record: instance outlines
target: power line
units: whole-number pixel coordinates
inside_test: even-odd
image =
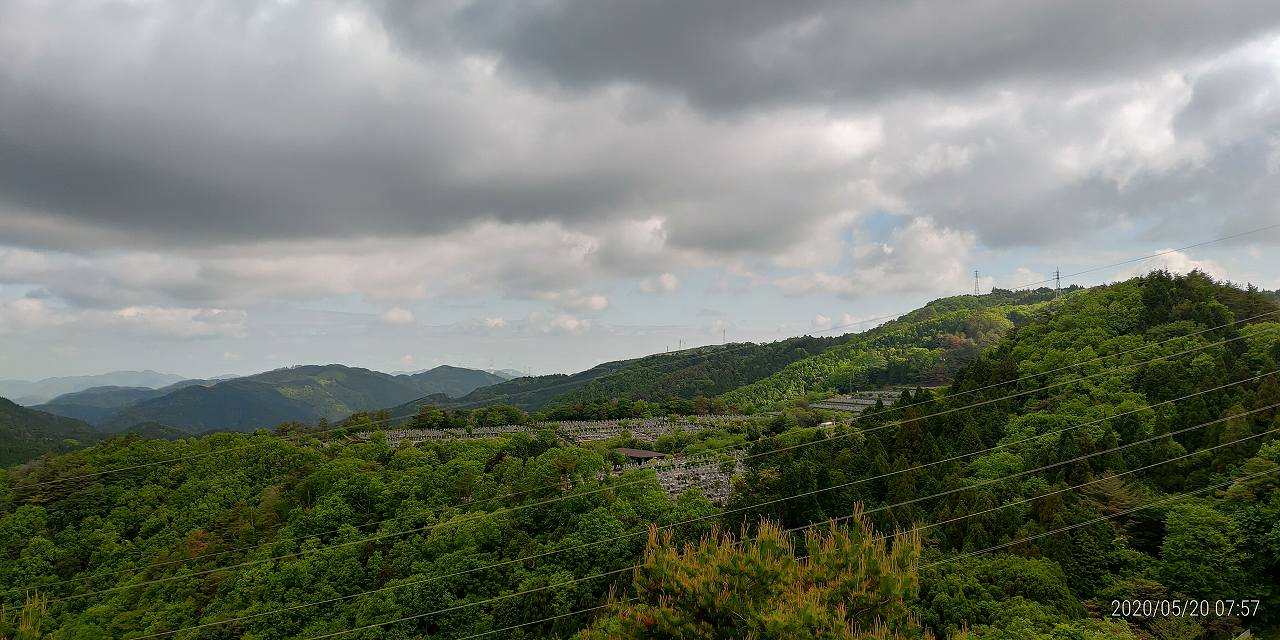
[[[1133,469],[1096,478],[1092,480],[1069,487],[1058,489],[1028,498],[990,508],[907,530],[906,533],[918,532],[1011,507],[1074,490],[1116,478],[1197,456],[1206,452],[1235,445],[1253,439],[1280,433],[1280,426],[1269,430],[1239,438],[1230,442],[1222,443]],[[814,523],[790,529],[786,532],[793,532],[816,527],[823,523]],[[853,518],[852,514],[829,519],[827,522],[834,523]],[[907,501],[887,508],[894,508],[912,503]],[[981,485],[963,487],[960,491],[971,489]],[[876,508],[863,513],[871,513],[884,508]],[[1257,410],[1264,411],[1274,407],[1264,407]],[[1228,420],[1239,416],[1231,416],[1222,420]],[[1000,481],[1009,479],[1014,476],[1007,476]],[[941,497],[936,494],[929,498]],[[1175,434],[1164,434],[1170,436]]]
[[[624,572],[635,570],[645,565],[640,564],[615,570],[601,572],[587,576],[568,580],[557,583],[529,589],[522,591],[473,602],[404,617],[311,637],[306,640],[319,640],[354,632],[404,622],[415,620],[486,604],[539,592],[558,587],[616,575]],[[1139,509],[1132,509],[1071,527],[1067,527],[1019,541],[1020,542],[1086,525],[1092,522],[1113,518]],[[1059,466],[1072,463],[1086,458],[1114,452],[1115,448],[1083,456],[1079,456],[1075,459],[1063,461],[1053,466]],[[1272,473],[1276,470],[1270,470],[1265,472],[1254,474],[1200,490],[1197,492],[1232,484],[1237,481],[1268,473]],[[136,640],[143,640],[164,635],[169,635],[180,631],[196,629],[201,627],[191,627],[170,632],[165,632],[148,636],[141,636]],[[885,510],[902,506],[912,501],[882,506],[863,513],[868,513]],[[1196,426],[1202,428],[1225,420],[1232,419],[1239,416],[1232,416]],[[1280,406],[1280,402],[1268,407],[1259,408],[1241,415],[1252,413]],[[1015,542],[986,549],[982,553],[1019,543]],[[1002,481],[1025,474],[1014,474],[1005,478],[996,479]],[[754,538],[748,538],[733,544],[742,544]],[[926,568],[942,563],[934,563],[920,568]],[[968,555],[976,555],[981,552],[976,552]],[[964,487],[965,491],[972,487]]]
[[[1239,477],[1231,480],[1180,494],[1155,502],[1142,505],[1104,516],[1034,535],[967,553],[928,564],[920,567],[922,569],[957,561],[1049,536],[1115,518],[1211,490],[1229,486],[1240,481],[1275,473],[1277,468]]]
[[[544,618],[540,620],[522,623],[471,635],[461,637],[455,640],[473,640],[477,638],[485,637],[493,634],[506,632],[525,627],[544,623],[575,616],[610,607],[615,603],[607,603],[583,609],[582,609]],[[639,598],[631,597],[618,602],[618,604],[637,600]]]
[[[225,567],[209,569],[182,575],[163,578],[64,597],[60,600],[76,599],[94,595],[227,570],[311,553],[403,535],[433,530],[437,526],[455,525],[492,516],[549,504],[578,497],[600,493],[646,482],[646,477],[637,480],[611,485],[606,485],[583,492],[565,494],[544,500],[486,512],[474,518],[448,522],[379,535],[275,557],[242,562]],[[1150,360],[1117,367],[1112,367],[1093,374],[963,406],[952,408],[926,415],[888,423],[864,430],[833,436],[827,439],[804,442],[747,455],[742,459],[746,460],[849,437],[855,433],[863,434],[900,426],[905,424],[991,404],[1079,382],[1176,356],[1198,351],[1248,337],[1241,335],[1219,342],[1211,343],[1177,353],[1160,356]],[[730,446],[714,450],[709,453],[737,447]],[[784,433],[771,439],[781,438]]]
[[[1277,223],[1217,238],[1163,251],[1157,253],[1084,270],[1061,276],[1069,278],[1096,272],[1102,270],[1135,263],[1191,249],[1274,229],[1280,228],[1280,223]],[[1055,280],[1051,278],[1021,285],[1012,289],[1016,290],[1050,282]]]
[[[502,508],[491,512],[481,512],[475,517],[441,523],[373,536],[270,558],[246,561],[222,567],[213,568],[187,574],[162,578],[67,596],[58,600],[70,600],[195,576],[203,575],[302,555],[414,533],[430,531],[440,526],[457,525],[501,514],[550,504],[564,500],[610,491],[647,482],[647,477],[631,481],[598,487],[587,491],[564,494],[545,500]],[[1241,335],[1219,342],[1209,343],[1198,347],[1119,367],[1112,367],[1093,374],[959,407],[955,407],[934,413],[888,423],[860,431],[837,435],[821,440],[813,440],[750,454],[742,458],[746,460],[840,439],[856,434],[865,434],[896,427],[906,424],[999,402],[1079,382],[1176,356],[1187,354],[1249,337]],[[737,447],[731,445],[708,451],[714,453]],[[786,434],[780,434],[769,439],[780,439]]]
[[[1279,313],[1280,309],[1218,326],[1144,345],[1116,353],[1107,354],[1041,372],[1025,375],[1012,381],[1004,381],[966,390],[949,395],[946,399],[951,399],[1000,386],[1007,385],[1078,367],[1100,360],[1129,354],[1214,331]],[[134,568],[96,574],[83,580],[100,578],[121,573],[144,570],[167,565],[194,561],[296,540],[323,536],[341,532],[342,528],[304,536],[283,539],[201,555],[162,562]],[[559,484],[549,484],[543,486],[484,499],[467,501],[457,506],[468,507],[499,499],[507,499],[550,488],[556,488]],[[404,515],[355,526],[357,530],[376,526],[403,519]],[[733,445],[710,450],[709,454],[719,453],[727,448],[737,448]],[[44,585],[48,586],[77,581],[75,578]],[[888,411],[899,411],[906,406],[891,407]],[[863,416],[859,415],[851,419],[851,424]]]
[[[1013,507],[1040,499],[1082,488],[1089,485],[1100,483],[1103,481],[1130,474],[1135,471],[1140,471],[1155,467],[1186,458],[1195,456],[1200,453],[1228,445],[1238,443],[1248,439],[1255,438],[1260,435],[1280,433],[1280,429],[1273,429],[1261,434],[1252,435],[1229,443],[1220,444],[1194,453],[1190,453],[1174,458],[1143,467],[1136,470],[1122,472],[1114,475],[1098,477],[1098,479],[1090,480],[1086,483],[1075,485],[1065,489],[1058,489],[1051,492],[1040,494],[1035,497],[1016,500],[1016,502],[1001,504],[1001,506],[988,508],[982,511],[966,513],[962,516],[951,517],[946,520],[935,522],[932,524],[921,526],[917,526],[902,532],[902,534],[909,534],[930,529],[934,527],[952,524],[957,521],[966,520],[971,517],[980,516],[1006,508]],[[460,637],[458,640],[473,640],[477,637],[483,637],[508,631],[516,630],[516,628],[528,627],[554,621],[587,613],[610,607],[615,604],[631,603],[639,600],[639,596],[631,596],[614,603],[605,603],[574,611],[563,613],[538,620],[518,623],[518,625],[513,625],[482,632],[475,634]],[[1202,493],[1209,489],[1215,489],[1228,485],[1239,483],[1239,481],[1252,479],[1254,477],[1270,474],[1276,470],[1258,472],[1251,475],[1241,477],[1228,481],[1228,483],[1222,483],[1182,494],[1174,498],[1184,498],[1197,493]],[[843,516],[829,520],[825,522],[815,522],[815,524],[787,529],[788,534],[807,529],[816,529],[820,526],[825,526],[834,525],[838,522],[848,520],[853,517],[863,515],[870,512],[865,512],[847,516]],[[947,560],[926,565],[918,568],[926,568],[949,562],[955,562],[948,558]],[[1139,511],[1144,508],[1150,508],[1161,503],[1152,503],[1145,506],[1132,509],[1128,512]],[[886,540],[893,537],[890,535],[880,535],[872,541]],[[810,557],[809,556],[796,557],[797,561]],[[1059,531],[1050,532],[1042,535],[1052,535]],[[1111,517],[1123,515],[1123,513],[1115,513]],[[981,552],[976,552],[969,555],[973,556]],[[1169,502],[1169,500],[1162,500],[1162,502]],[[1076,527],[1085,525],[1075,525]]]
[[[348,600],[356,597],[389,591],[405,587],[418,585],[489,569],[572,551],[638,536],[647,532],[647,530],[582,544],[576,546],[524,557],[444,575],[423,579],[404,582],[394,585],[311,603],[296,605],[279,609],[192,626],[145,636],[140,636],[137,640],[166,636],[183,631],[189,631],[241,621],[269,615],[275,615],[286,612]],[[1280,407],[1280,402],[1268,406],[1258,407],[1251,410],[1167,433],[1103,450],[1080,455],[1075,457],[971,485],[952,489],[864,511],[863,513],[873,513],[912,504],[1007,481],[1012,479],[1045,471],[1095,457],[1112,453],[1200,429],[1244,416]],[[948,462],[968,456],[967,455],[926,464],[914,469],[906,469],[877,476],[865,478],[821,489],[793,495],[685,521],[655,528],[661,530],[694,523],[712,518],[719,518],[732,513],[736,513],[789,500],[879,479],[893,475]],[[1206,448],[1142,468],[1129,471],[1119,475],[1123,475],[1183,459],[1201,453],[1279,431],[1280,429],[1273,430],[1238,439],[1232,442]],[[975,455],[1041,438],[1050,435],[1057,435],[1063,432],[1123,416],[1133,411],[1084,423],[1053,433],[1047,433],[986,450],[975,452],[969,455]],[[615,571],[584,578],[576,579],[556,585],[548,585],[534,591],[619,573]],[[421,615],[380,624],[376,626],[413,619],[433,614]],[[814,524],[790,530],[792,531],[814,526]],[[455,610],[451,609],[432,612],[439,613]],[[71,598],[54,599],[55,602]],[[1146,410],[1158,405],[1141,409]],[[1265,375],[1274,375],[1274,371]],[[200,574],[189,574],[185,577]],[[331,636],[316,636],[322,638]]]

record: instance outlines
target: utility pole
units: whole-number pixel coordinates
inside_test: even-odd
[[[975,269],[974,274],[974,283],[975,281],[974,293],[975,297],[980,295],[979,286],[979,271]]]

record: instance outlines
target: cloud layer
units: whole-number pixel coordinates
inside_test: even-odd
[[[468,299],[481,307],[468,322],[492,331],[520,323],[548,335],[583,335],[640,299],[673,312],[698,291],[859,301],[890,294],[938,295],[969,290],[974,263],[983,258],[1127,241],[1131,255],[1280,221],[1280,4],[1251,0],[1223,8],[1207,1],[1069,2],[834,2],[553,0],[549,2],[224,2],[146,3],[21,0],[0,4],[0,288],[0,332],[69,331],[76,327],[201,340],[251,336],[250,318],[265,305],[354,298],[373,307],[372,322],[406,328],[431,320],[415,305]],[[847,309],[799,312],[797,326],[831,326]],[[1005,273],[1045,266],[1008,264]],[[1274,247],[1275,235],[1250,240]]]

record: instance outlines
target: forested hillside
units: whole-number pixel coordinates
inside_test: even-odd
[[[1030,291],[997,290],[984,296],[956,296],[939,300],[865,332],[828,337],[803,336],[771,343],[714,345],[602,364],[577,374],[524,377],[481,388],[460,399],[429,395],[387,410],[391,416],[409,416],[427,404],[443,409],[509,405],[557,419],[596,419],[653,415],[672,406],[672,400],[697,400],[711,411],[750,412],[773,409],[787,401],[891,385],[935,385],[947,383],[958,371],[1017,325],[1029,322],[1057,297],[1074,295],[1081,288],[1072,286],[1059,292],[1046,288]],[[1219,286],[1219,295],[1247,318],[1276,299],[1273,293]]]
[[[1280,604],[1280,423],[1280,324],[1276,315],[1206,331],[1275,306],[1257,306],[1261,299],[1222,288],[1200,274],[1176,278],[1158,272],[1147,278],[1068,296],[1042,319],[1019,328],[958,375],[947,396],[915,398],[917,403],[867,417],[839,437],[754,458],[730,505],[743,509],[735,523],[765,516],[798,526],[848,514],[848,504],[862,502],[881,531],[925,525],[927,545],[916,612],[935,634],[952,634],[969,627],[968,638],[1137,638],[1130,630],[1093,628],[1076,621],[1087,613],[1103,618],[1113,599],[1257,598],[1273,609]],[[1236,617],[1133,620],[1133,628],[1163,638],[1227,638],[1259,620]],[[996,553],[951,561],[948,555],[990,549]],[[812,495],[759,507],[752,506],[810,490]],[[1183,501],[1167,499],[1187,491],[1202,492]],[[757,454],[778,446],[758,444]],[[1261,619],[1277,621],[1274,609]]]
[[[963,366],[974,360],[983,348],[992,344],[1016,325],[1026,323],[1056,295],[1050,288],[1023,292],[1000,291],[984,296],[960,296],[936,300],[921,308],[871,330],[851,336],[840,344],[817,355],[794,362],[771,376],[722,395],[725,402],[742,410],[755,410],[769,408],[787,400],[894,384],[938,384],[946,382]]]
[[[102,438],[85,422],[22,407],[4,398],[0,398],[0,466],[7,466],[31,460],[45,453],[67,451],[91,444]]]
[[[397,416],[411,416],[419,407],[429,405],[447,408],[456,407],[474,407],[501,404],[515,406],[527,411],[537,410],[558,396],[608,374],[624,368],[634,361],[625,360],[603,363],[585,371],[569,375],[559,374],[520,377],[480,388],[455,400],[440,395],[423,397],[390,409],[391,414]]]
[[[594,379],[586,385],[561,394],[553,400],[552,404],[570,404],[641,400],[660,403],[674,398],[689,399],[701,396],[715,396],[772,374],[790,363],[813,356],[847,340],[848,336],[826,337],[802,336],[770,343],[717,345],[653,355],[632,361],[622,369]]]
[[[207,387],[195,386],[180,389],[158,398],[146,400],[117,411],[99,421],[100,428],[107,432],[121,432],[139,423],[158,423],[192,433],[198,433],[211,430],[251,430],[289,421],[315,421],[324,414],[321,407],[313,406],[301,399],[285,396],[275,385],[243,379],[235,379]],[[324,402],[324,406],[332,406],[336,403]]]
[[[719,396],[719,401],[706,405],[722,411],[753,411],[771,409],[780,402],[813,394],[899,383],[939,383],[950,379],[959,368],[976,357],[981,348],[994,342],[1017,322],[1025,322],[1037,308],[1055,295],[1050,289],[1027,292],[999,292],[985,296],[962,296],[937,300],[900,318],[862,333],[825,337],[802,336],[770,343],[714,345],[607,363],[577,374],[527,377],[483,388],[457,400],[429,396],[388,410],[394,416],[407,416],[423,405],[451,408],[507,404],[553,417],[582,419],[650,415],[673,400],[694,400]]]
[[[997,331],[1003,336],[955,373],[953,385],[834,425],[802,428],[787,408],[764,428],[736,427],[744,467],[725,507],[716,507],[695,490],[670,500],[649,469],[611,476],[614,441],[568,447],[550,432],[389,448],[376,432],[367,443],[338,437],[323,443],[304,431],[227,433],[171,442],[125,437],[7,471],[0,492],[0,586],[11,611],[31,589],[49,596],[41,632],[57,638],[301,638],[459,639],[485,633],[504,638],[961,638],[967,640],[1208,640],[1274,633],[1280,618],[1280,329],[1275,306],[1259,293],[1227,288],[1199,275],[1154,275],[1036,303],[1026,315],[1001,310],[977,325],[949,324],[952,307],[898,325],[965,336],[977,344]],[[1209,616],[1111,616],[1114,600],[1210,602]],[[706,451],[705,444],[684,437],[662,445],[665,449]],[[1256,603],[1215,614],[1213,602]],[[346,431],[377,430],[361,416]]]
[[[153,422],[195,433],[211,430],[250,430],[288,421],[314,423],[321,419],[340,419],[356,412],[392,406],[426,394],[465,394],[480,386],[503,381],[500,376],[482,371],[443,366],[413,375],[392,375],[366,369],[336,365],[306,365],[275,370],[225,381],[207,386],[188,386],[154,398],[135,401],[97,421],[105,431],[122,431],[135,424]]]

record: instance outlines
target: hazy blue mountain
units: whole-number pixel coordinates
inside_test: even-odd
[[[32,408],[67,417],[75,418],[97,426],[122,409],[144,401],[163,396],[185,387],[198,385],[207,386],[213,381],[192,379],[183,381],[158,389],[143,387],[101,386],[61,395],[43,404],[37,405]]]
[[[0,398],[0,468],[34,459],[47,452],[65,452],[97,442],[103,437],[85,422],[23,407],[7,399]]]
[[[505,382],[507,378],[498,373],[463,368],[446,365],[442,365],[424,372],[409,376],[419,388],[428,393],[442,393],[452,398],[462,397],[479,388]]]
[[[392,406],[426,395],[462,396],[481,386],[503,382],[501,377],[486,372],[449,366],[443,366],[415,374],[394,375],[360,368],[331,364],[289,367],[215,383],[207,386],[187,386],[156,397],[138,400],[95,420],[107,431],[122,431],[138,423],[154,422],[193,433],[211,430],[251,430],[288,421],[314,422],[322,418],[339,419],[355,412]]]
[[[0,380],[0,396],[13,399],[21,404],[28,405],[41,404],[61,395],[101,386],[160,388],[186,380],[183,376],[161,373],[149,370],[142,371],[119,371],[94,375],[58,377],[48,378],[37,381],[15,380]]]

